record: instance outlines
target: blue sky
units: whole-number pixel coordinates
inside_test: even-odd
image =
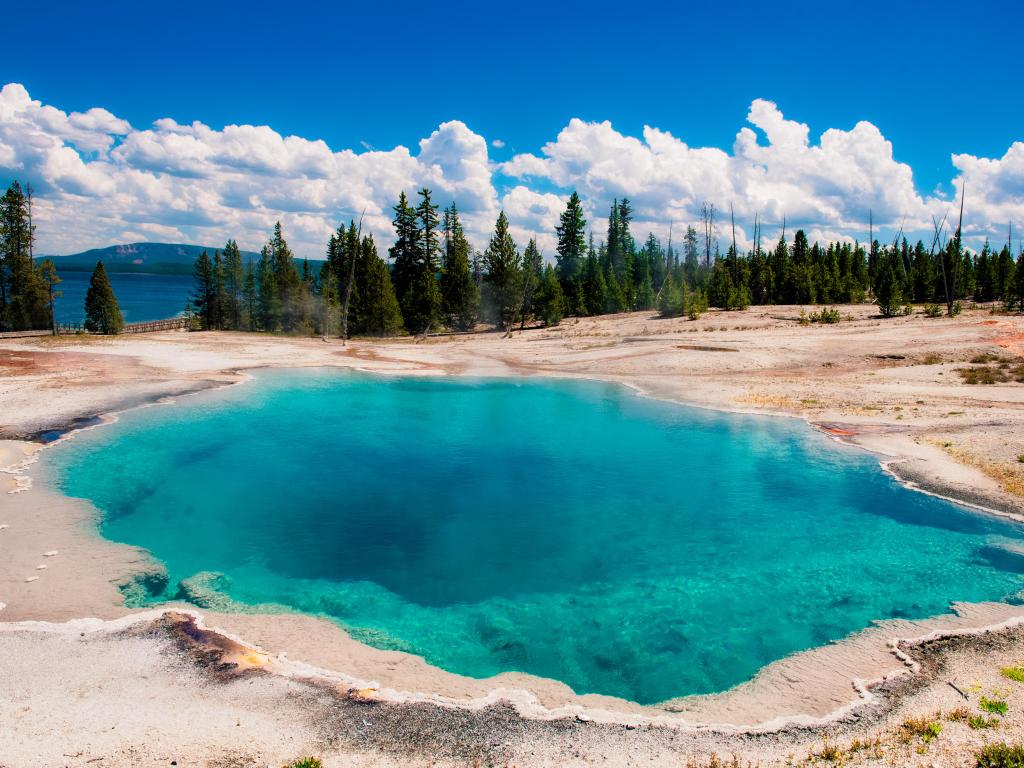
[[[637,3],[410,4],[298,3],[23,3],[5,10],[6,36],[31,41],[28,54],[4,63],[0,83],[20,83],[34,99],[69,113],[101,107],[141,130],[166,117],[186,126],[197,120],[217,131],[229,124],[267,125],[280,135],[324,140],[332,150],[409,147],[415,155],[417,143],[447,121],[460,121],[488,142],[490,163],[508,161],[517,153],[539,154],[575,118],[591,124],[607,120],[623,136],[642,137],[644,126],[657,127],[693,147],[717,147],[729,153],[755,99],[771,101],[789,121],[808,125],[811,145],[829,128],[850,131],[860,120],[871,122],[892,145],[894,161],[910,165],[917,193],[954,195],[952,153],[999,159],[1024,133],[1024,105],[1019,96],[1024,77],[1024,54],[1013,35],[1024,19],[1020,3],[988,3],[735,3],[731,13],[713,4]],[[563,189],[550,177],[535,177],[528,185],[539,194]],[[516,184],[499,167],[494,175],[499,197]]]

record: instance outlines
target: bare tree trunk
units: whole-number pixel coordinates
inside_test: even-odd
[[[957,264],[954,267],[951,279],[950,293],[947,297],[947,311],[949,316],[953,317],[953,309],[956,293],[956,278],[962,258],[962,221],[964,205],[966,183],[964,181],[962,185],[961,204],[957,230],[955,236]]]

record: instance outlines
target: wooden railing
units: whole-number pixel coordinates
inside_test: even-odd
[[[178,317],[168,319],[127,324],[122,327],[121,334],[134,334],[155,332],[169,330],[188,329],[192,320],[188,317]],[[57,335],[84,333],[90,333],[83,323],[57,323]],[[24,335],[47,335],[51,331],[33,331],[24,333]]]
[[[145,333],[169,330],[186,329],[190,326],[192,320],[188,317],[177,317],[169,319],[129,324],[125,325],[122,330],[123,333]]]

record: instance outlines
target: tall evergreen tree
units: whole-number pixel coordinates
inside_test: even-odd
[[[547,327],[558,325],[565,313],[565,300],[559,279],[554,268],[550,264],[545,266],[542,278],[539,284],[535,301],[536,313],[542,319]],[[578,284],[574,279],[573,284]]]
[[[586,253],[586,245],[585,234],[586,222],[581,201],[577,192],[573,191],[566,205],[566,209],[560,216],[559,223],[556,227],[557,244],[556,249],[557,275],[564,286],[577,279]]]
[[[200,320],[203,330],[211,330],[215,328],[216,310],[216,282],[213,263],[204,249],[196,259],[194,267],[194,291],[192,297],[192,303]]]
[[[223,319],[223,326],[233,330],[240,330],[244,327],[242,322],[243,308],[243,298],[245,275],[241,252],[235,240],[229,239],[225,245],[223,253],[224,266],[223,273],[224,294]]]
[[[257,282],[257,272],[250,257],[245,266],[242,294],[243,309],[241,326],[250,332],[258,330],[259,314],[259,298]]]
[[[1017,257],[1015,265],[1013,287],[1013,294],[1019,311],[1024,312],[1024,249]]]
[[[398,334],[402,329],[403,323],[398,301],[396,297],[387,265],[378,255],[376,246],[372,237],[368,235],[363,239],[360,249],[361,261],[364,265],[360,271],[361,275],[359,286],[361,301],[358,332],[369,335],[386,336]]]
[[[437,236],[438,221],[435,206],[431,203],[429,190],[421,190],[421,202],[417,209],[410,207],[403,191],[396,207],[394,223],[397,240],[389,251],[395,263],[392,276],[406,330],[414,334],[427,333],[439,320],[441,308],[441,297],[435,274],[438,243]]]
[[[38,268],[38,272],[40,281],[45,288],[47,297],[49,320],[49,328],[53,334],[57,334],[57,325],[55,307],[55,301],[63,294],[56,288],[62,281],[58,274],[57,269],[52,259],[47,258],[42,261]]]
[[[13,181],[0,200],[0,330],[25,330],[48,327],[49,309],[45,288],[36,270],[33,259],[34,228],[31,222],[30,197],[26,195],[18,181]]]
[[[101,260],[95,267],[90,279],[90,285],[85,298],[85,328],[91,332],[112,335],[119,333],[123,327],[123,318],[116,298]]]
[[[486,270],[485,282],[488,287],[488,297],[499,329],[508,329],[514,321],[516,311],[520,295],[520,255],[509,231],[509,223],[504,211],[501,211],[495,225],[495,229],[484,255]]]
[[[522,258],[522,267],[519,281],[522,293],[522,300],[519,312],[520,316],[520,329],[524,329],[526,321],[535,315],[536,307],[536,294],[543,276],[543,259],[534,237],[528,243]]]
[[[273,329],[279,329],[289,332],[295,331],[299,325],[298,321],[301,313],[300,301],[301,295],[301,281],[294,257],[284,237],[281,224],[277,221],[269,244],[270,268],[273,274],[273,288],[275,292],[275,300],[271,305],[273,313],[269,319]]]
[[[464,233],[454,202],[445,212],[445,261],[441,276],[442,313],[445,321],[450,327],[464,331],[472,328],[476,320],[479,302],[479,292],[473,280],[469,258],[469,244]]]

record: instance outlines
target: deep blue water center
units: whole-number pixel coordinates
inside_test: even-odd
[[[617,386],[578,382],[385,378],[320,371],[262,373],[245,385],[125,415],[117,425],[82,434],[54,452],[60,486],[69,494],[90,499],[103,511],[103,535],[146,548],[167,565],[172,584],[209,570],[226,575],[220,586],[233,599],[249,604],[275,603],[332,617],[370,645],[411,651],[450,671],[479,677],[513,669],[562,680],[579,692],[598,692],[651,703],[682,695],[724,690],[789,653],[842,638],[878,619],[941,614],[953,600],[1012,599],[1024,585],[1024,578],[999,545],[1022,539],[1023,529],[900,487],[864,452],[834,443],[796,420],[718,414],[645,399]]]

